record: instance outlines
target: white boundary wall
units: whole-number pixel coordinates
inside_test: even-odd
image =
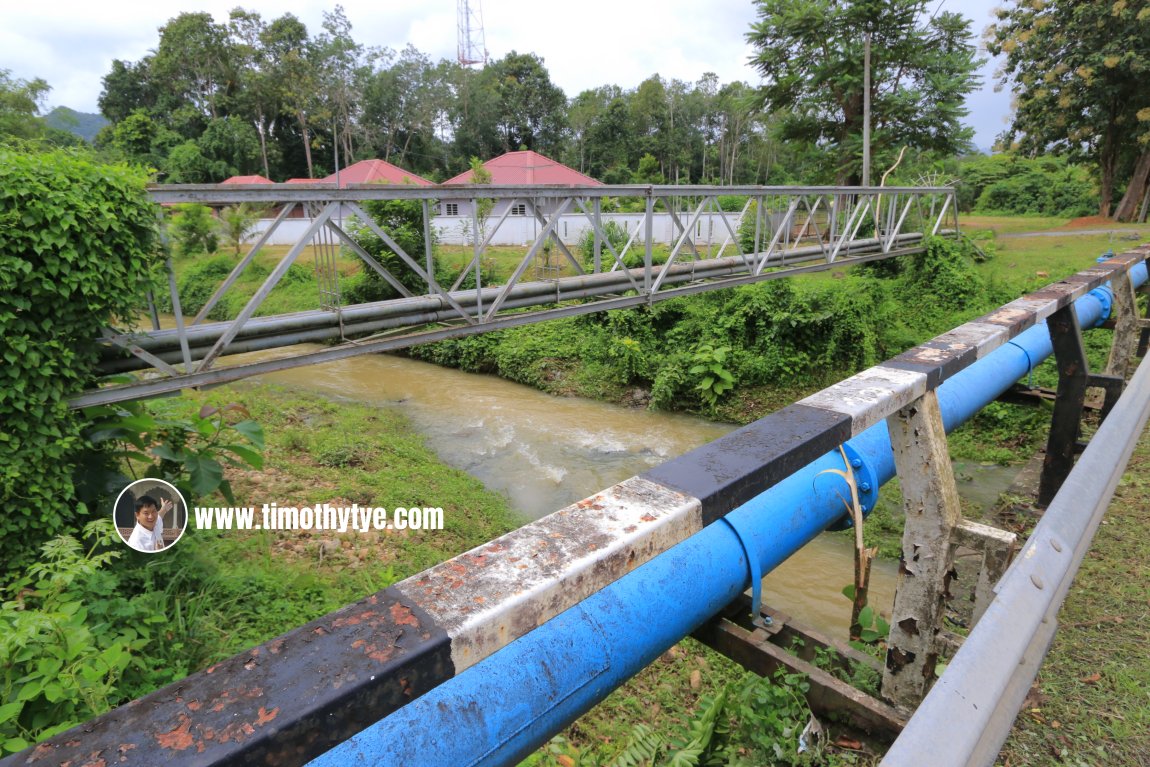
[[[491,245],[528,245],[534,241],[544,226],[536,218],[528,216],[508,216],[491,240]],[[738,213],[703,213],[693,228],[695,242],[701,244],[712,243],[720,246],[730,235],[721,218],[725,216],[732,231],[737,232]],[[440,243],[451,245],[471,245],[472,219],[466,216],[441,216],[433,217],[432,223]],[[555,230],[562,241],[573,248],[583,233],[591,228],[591,220],[581,213],[561,216]],[[275,245],[290,245],[297,242],[311,222],[310,218],[288,218],[279,225],[268,243]],[[677,229],[668,213],[654,213],[653,217],[652,238],[656,244],[672,244],[677,238]],[[612,220],[630,234],[643,226],[644,213],[605,213],[601,215],[603,225]],[[269,228],[274,219],[262,219],[249,239],[253,241]],[[678,214],[680,223],[686,224],[691,218],[691,212],[682,212]],[[487,222],[488,234],[499,219],[491,217]],[[641,230],[634,242],[644,242],[643,234]],[[344,225],[351,219],[350,215],[344,218]]]

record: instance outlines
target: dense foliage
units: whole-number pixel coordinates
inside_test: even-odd
[[[992,293],[975,272],[968,248],[951,240],[933,239],[925,252],[908,258],[891,278],[863,272],[836,280],[777,280],[658,303],[650,307],[601,313],[412,348],[412,356],[473,371],[492,373],[546,390],[625,398],[629,386],[643,390],[653,407],[683,409],[719,416],[728,395],[764,387],[782,390],[832,381],[897,353],[921,339],[943,330],[1003,298]],[[924,308],[911,316],[899,308],[911,304]]]
[[[87,447],[81,435],[81,421],[68,409],[67,398],[92,383],[96,349],[92,342],[113,319],[134,316],[148,290],[156,226],[156,210],[144,192],[144,177],[138,170],[95,163],[83,154],[62,150],[30,155],[0,146],[0,294],[0,420],[0,502],[7,511],[0,523],[0,561],[10,570],[32,558],[39,543],[63,531],[88,512],[82,499],[77,499],[73,476]]]
[[[1070,164],[1063,157],[1047,156],[1031,159],[1011,152],[989,156],[977,156],[964,159],[960,166],[959,182],[955,185],[960,210],[991,214],[1036,215],[1069,218],[1090,215],[1097,209],[1097,189],[1086,167]]]
[[[48,83],[39,77],[29,81],[12,78],[8,69],[0,69],[0,139],[39,140],[58,145],[66,145],[78,143],[76,136],[42,119],[40,115],[44,100],[51,89]]]
[[[426,269],[426,242],[421,201],[416,200],[376,200],[363,203],[364,209],[402,251],[420,267]],[[367,222],[356,221],[349,227],[352,235],[360,246],[401,285],[415,296],[427,292],[426,284],[389,244],[383,240]],[[399,297],[400,293],[388,280],[375,269],[364,263],[360,274],[344,288],[343,296],[348,303],[360,303]]]
[[[864,115],[864,33],[871,36],[871,82],[872,146],[877,160],[888,155],[892,161],[903,145],[950,155],[967,147],[973,132],[959,122],[967,114],[963,99],[978,85],[976,52],[968,20],[953,11],[937,13],[927,0],[816,0],[756,0],[758,16],[746,38],[756,50],[751,63],[765,79],[755,98],[767,112],[779,114],[781,137],[825,148],[838,183],[859,183]]]
[[[1034,153],[1056,152],[1097,163],[1100,173],[1099,214],[1109,216],[1115,191],[1130,176],[1137,160],[1142,178],[1136,180],[1134,201],[1126,201],[1124,219],[1128,217],[1150,178],[1150,95],[1144,86],[1150,63],[1142,53],[1146,46],[1150,7],[1145,1],[1055,0],[1036,2],[1016,2],[997,11],[997,21],[987,32],[987,49],[993,54],[1006,56],[1000,83],[1011,85],[1017,98],[1013,123],[1005,135],[1007,142],[1017,142],[1023,151]]]
[[[695,83],[652,76],[631,90],[608,84],[569,97],[552,82],[543,57],[514,51],[478,70],[447,60],[436,62],[410,45],[401,51],[368,48],[355,41],[349,21],[338,6],[315,35],[291,13],[269,20],[238,7],[224,23],[203,12],[179,14],[161,28],[154,52],[136,62],[116,60],[105,77],[99,108],[111,123],[99,135],[97,145],[160,170],[162,180],[174,182],[216,182],[234,174],[261,174],[278,182],[294,177],[319,177],[359,159],[380,158],[436,180],[464,171],[473,155],[484,159],[522,148],[537,150],[607,182],[732,183],[813,180],[806,147],[784,154],[770,129],[771,120],[749,108],[750,86],[740,82],[722,84],[714,73],[704,73]]]

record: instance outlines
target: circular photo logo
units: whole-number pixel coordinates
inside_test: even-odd
[[[187,505],[181,494],[172,484],[160,479],[146,478],[131,483],[118,496],[113,512],[114,524],[122,540],[132,548],[145,553],[155,553],[173,546],[182,536],[186,528],[188,519]]]

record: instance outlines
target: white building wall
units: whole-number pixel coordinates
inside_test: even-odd
[[[544,225],[530,215],[509,215],[492,237],[491,245],[528,245],[536,240]],[[722,244],[730,235],[721,218],[725,216],[731,229],[737,232],[738,213],[704,213],[693,228],[694,242],[702,244],[710,243]],[[458,245],[471,244],[473,225],[470,216],[434,216],[432,223],[440,243]],[[570,246],[576,245],[583,233],[591,228],[591,220],[581,213],[562,215],[556,226],[556,234]],[[311,219],[287,219],[278,226],[270,239],[268,244],[289,245],[296,243],[311,223]],[[672,244],[677,238],[677,232],[669,213],[654,213],[653,218],[652,237],[655,244]],[[600,216],[603,222],[613,221],[630,233],[643,226],[644,213],[605,213]],[[254,241],[270,227],[274,219],[265,219],[260,221],[250,239]],[[493,214],[487,221],[487,234],[498,221],[498,215]],[[691,219],[690,213],[679,213],[679,221],[685,224]],[[643,242],[644,236],[641,230],[634,242]]]

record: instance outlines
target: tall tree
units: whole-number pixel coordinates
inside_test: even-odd
[[[268,29],[260,14],[237,7],[229,15],[228,27],[233,47],[238,79],[237,108],[255,129],[260,145],[260,155],[264,177],[271,178],[268,143],[269,136],[273,133],[282,102],[275,78],[270,53],[264,42]]]
[[[439,141],[438,132],[448,119],[448,90],[440,69],[425,55],[409,44],[393,61],[387,51],[376,61],[391,65],[379,67],[368,77],[364,88],[362,120],[367,140],[377,156],[406,168],[428,171],[441,154],[437,149]]]
[[[856,182],[860,179],[864,97],[863,88],[864,32],[871,34],[872,70],[871,95],[875,149],[895,152],[901,144],[951,155],[968,147],[973,132],[959,123],[966,112],[963,98],[979,84],[975,72],[979,63],[967,19],[949,11],[927,17],[928,0],[756,0],[758,17],[746,38],[756,50],[752,63],[766,81],[757,94],[756,105],[764,111],[778,113],[782,138],[826,145],[832,154],[836,182]]]
[[[451,104],[448,111],[450,128],[451,154],[447,164],[447,173],[460,173],[469,167],[469,157],[491,158],[503,150],[504,144],[500,128],[501,103],[496,86],[496,73],[492,67],[476,70],[460,66],[454,62],[443,60],[439,66],[441,76],[452,94]]]
[[[285,14],[273,21],[261,35],[272,79],[276,86],[281,108],[294,121],[297,131],[295,137],[303,151],[307,177],[314,178],[314,166],[311,153],[311,123],[309,117],[316,107],[316,90],[318,86],[318,78],[310,52],[310,42],[307,28],[298,18],[290,14]]]
[[[566,127],[565,113],[567,101],[563,91],[553,84],[541,58],[533,54],[519,54],[513,51],[487,68],[493,77],[500,106],[499,126],[505,151],[514,151],[522,147],[552,154],[558,149]]]
[[[365,59],[366,50],[351,35],[352,26],[341,5],[335,5],[335,11],[323,13],[323,31],[313,42],[311,48],[317,79],[316,95],[319,108],[314,116],[316,121],[331,126],[333,140],[338,156],[337,162],[342,166],[353,161],[359,130],[358,116],[362,99],[363,85],[370,68]]]
[[[39,77],[29,81],[11,78],[9,70],[0,69],[0,138],[12,136],[25,139],[39,137],[48,129],[38,116],[50,87],[47,82]]]
[[[237,82],[234,52],[226,26],[215,22],[208,12],[182,13],[161,27],[159,45],[149,67],[151,76],[162,92],[192,106],[200,116],[209,119],[227,116],[230,105],[229,99],[235,95]]]
[[[111,72],[103,77],[103,90],[98,100],[98,105],[101,112],[108,120],[114,123],[122,121],[137,110],[152,110],[156,105],[156,93],[151,79],[150,66],[153,57],[148,56],[136,63],[113,59]]]
[[[1029,153],[1055,152],[1098,163],[1100,178],[1099,214],[1108,217],[1117,184],[1139,158],[1140,183],[1131,185],[1140,198],[1146,186],[1146,172],[1150,170],[1150,92],[1144,87],[1150,66],[1145,54],[1150,9],[1146,1],[1101,2],[1097,0],[1050,0],[1046,2],[1015,3],[1013,7],[997,10],[997,22],[987,30],[987,47],[990,53],[1007,55],[1000,84],[1011,84],[1017,99],[1013,123],[1005,138]],[[1127,201],[1119,212],[1127,218],[1134,204]]]

